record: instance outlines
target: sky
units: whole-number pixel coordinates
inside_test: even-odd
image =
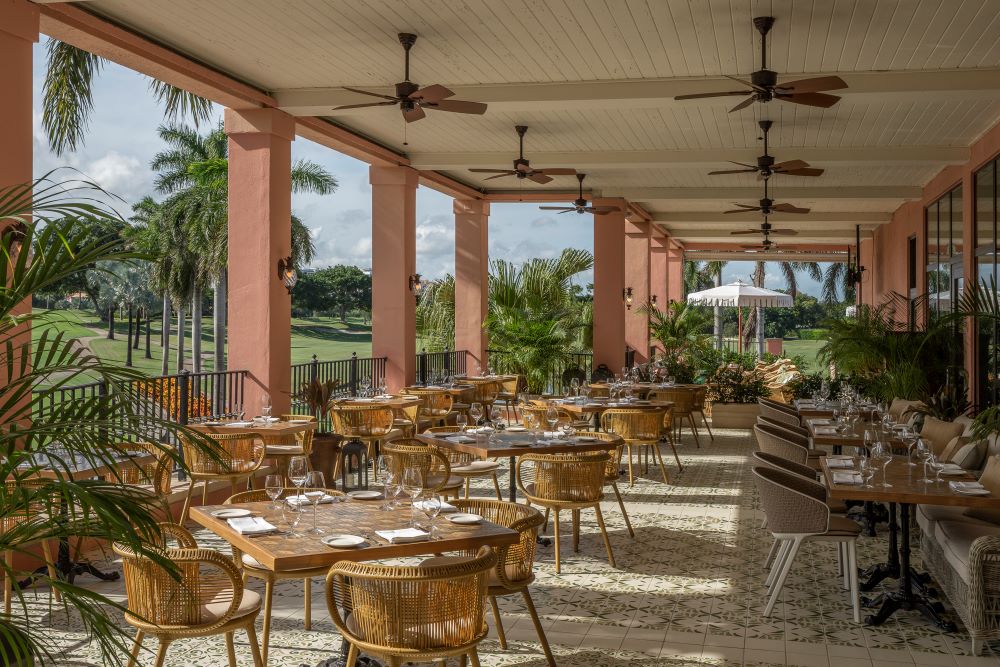
[[[155,153],[163,148],[156,129],[164,122],[162,111],[148,90],[148,78],[112,63],[106,63],[94,85],[94,109],[83,148],[59,157],[50,151],[41,126],[41,99],[45,67],[44,38],[35,48],[34,83],[34,156],[36,177],[58,167],[71,166],[126,202],[118,210],[127,217],[130,205],[148,194],[158,198],[153,186],[155,174],[148,166]],[[340,185],[333,195],[293,194],[292,209],[313,232],[317,253],[314,268],[341,263],[367,268],[371,265],[371,193],[367,164],[299,137],[292,144],[292,158],[312,160],[334,175]],[[493,203],[489,223],[489,257],[519,263],[533,257],[555,257],[568,247],[593,251],[593,221],[590,215],[552,215],[541,212],[535,204]],[[417,271],[426,278],[437,278],[454,271],[454,244],[452,199],[422,186],[417,191],[416,247]],[[732,262],[723,272],[724,283],[738,278],[748,281],[754,266],[751,262]],[[820,287],[806,276],[800,276],[800,290],[818,295]],[[768,271],[766,286],[776,288],[784,287],[777,268]],[[577,278],[578,284],[592,283],[592,271]],[[216,122],[222,118],[222,107],[215,107]]]

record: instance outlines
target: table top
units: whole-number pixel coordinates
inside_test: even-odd
[[[412,395],[396,395],[389,397],[359,398],[349,398],[338,401],[334,406],[366,406],[375,405],[396,408],[405,407],[420,401],[420,397]]]
[[[456,434],[450,433],[442,434],[428,433],[417,435],[418,439],[428,443],[481,457],[506,457],[537,453],[546,454],[571,453],[614,449],[621,443],[621,439],[616,436],[614,440],[607,441],[599,439],[582,441],[577,439],[566,441],[545,441],[535,442],[531,434],[527,432],[503,432],[495,438],[479,434],[475,434],[475,442],[456,442],[446,439]]]
[[[434,391],[446,393],[453,396],[459,396],[474,389],[474,385],[470,384],[456,384],[450,387],[446,386],[434,385],[417,386],[417,385],[406,387],[405,390],[430,391]]]
[[[842,446],[861,446],[864,442],[864,435],[865,429],[870,427],[869,423],[861,421],[854,424],[852,429],[846,432],[830,434],[816,431],[833,425],[821,423],[806,418],[805,425],[815,445]],[[888,441],[891,446],[895,448],[905,447],[909,444],[902,440],[897,431]]]
[[[919,481],[923,475],[923,465],[910,467],[904,457],[895,457],[887,467],[887,477],[891,488],[882,488],[882,474],[878,471],[872,483],[874,488],[863,488],[859,485],[834,484],[832,475],[834,471],[847,469],[830,468],[826,459],[822,460],[822,469],[830,496],[834,499],[968,507],[1000,508],[1000,496],[973,496],[957,494],[949,489],[948,481],[972,481],[976,478],[969,473],[959,476],[941,476],[942,482],[929,484]]]
[[[81,456],[76,456],[72,461],[56,462],[58,470],[54,469],[51,463],[46,463],[45,459],[35,458],[36,463],[41,466],[35,473],[40,477],[51,479],[68,475],[75,479],[82,479],[107,476],[111,474],[123,464],[130,464],[138,467],[155,463],[157,459],[156,455],[143,451],[115,456],[115,463],[109,464],[96,460],[90,460]]]
[[[303,432],[315,430],[317,426],[317,422],[292,423],[287,421],[279,421],[266,424],[243,426],[236,427],[223,424],[203,423],[188,425],[193,430],[207,434],[231,434],[236,433],[260,435],[266,437],[273,437],[288,436]]]
[[[840,401],[828,401],[821,405],[809,400],[801,399],[797,399],[793,404],[801,417],[827,417],[832,416],[834,410],[842,410],[843,406]],[[876,408],[863,406],[858,410],[862,418],[868,419]]]
[[[646,401],[620,402],[602,401],[598,400],[581,404],[566,402],[553,401],[554,405],[572,414],[586,414],[601,413],[610,409],[633,409],[646,411],[663,410],[674,405],[674,401]]]
[[[514,544],[519,539],[517,532],[484,520],[480,524],[460,526],[447,521],[443,514],[436,519],[437,540],[391,545],[374,535],[374,530],[391,530],[409,527],[411,509],[408,504],[392,511],[381,511],[382,500],[347,500],[343,502],[318,505],[317,525],[327,532],[323,535],[305,535],[291,539],[282,534],[243,536],[233,529],[226,520],[211,516],[212,512],[221,509],[245,508],[281,529],[280,510],[269,510],[269,502],[203,506],[191,508],[191,519],[256,559],[266,567],[283,570],[331,566],[338,561],[366,561],[474,549],[484,545],[495,546]],[[366,547],[340,549],[325,545],[319,540],[332,534],[351,534],[363,537],[370,533]],[[312,526],[312,506],[305,511],[296,530],[300,532]]]

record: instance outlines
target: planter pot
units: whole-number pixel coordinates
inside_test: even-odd
[[[336,481],[333,475],[334,465],[339,457],[340,446],[344,436],[328,433],[315,433],[310,460],[313,469],[323,472],[329,488],[334,488],[332,484]]]
[[[754,425],[759,414],[759,407],[757,403],[748,404],[726,403],[713,403],[712,408],[712,427],[726,429],[749,429]]]

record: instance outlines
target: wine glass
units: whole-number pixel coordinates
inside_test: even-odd
[[[875,462],[866,457],[859,461],[859,471],[861,475],[863,483],[862,488],[874,488],[871,483],[876,471]]]
[[[465,431],[467,427],[468,423],[468,419],[467,415],[463,412],[458,412],[455,417],[456,425],[459,429],[460,433]]]
[[[913,461],[913,449],[917,440],[917,436],[916,434],[909,425],[904,425],[900,435],[903,442],[907,444],[907,466],[914,467],[917,465]]]
[[[524,425],[532,435],[533,439],[537,441],[538,433],[537,434],[540,424],[539,417],[537,413],[533,411],[529,411],[524,414],[523,419]]]
[[[290,458],[288,466],[288,477],[297,488],[296,500],[296,509],[301,502],[301,494],[302,488],[306,481],[308,472],[308,460],[306,456],[294,456]]]
[[[270,418],[272,410],[272,408],[269,396],[265,395],[263,402],[262,411],[262,416],[266,419]]]
[[[927,444],[922,438],[918,438],[914,448],[914,453],[918,461],[923,464],[923,477],[919,481],[926,483],[930,483],[931,480],[927,478],[927,466],[929,458],[934,455]]]
[[[480,403],[476,402],[471,404],[469,411],[469,415],[472,420],[474,426],[478,427],[479,422],[483,415],[483,409]]]
[[[323,534],[325,531],[319,528],[317,524],[318,505],[325,494],[324,490],[326,486],[324,475],[321,471],[311,471],[307,473],[306,485],[312,490],[306,493],[306,497],[313,508],[313,527],[306,532],[312,534]]]
[[[385,396],[387,391],[385,382],[384,378],[379,381],[377,388],[377,394],[380,396]]]
[[[591,391],[591,387],[585,384],[580,387],[579,392],[585,403],[590,397]]]
[[[301,534],[296,532],[301,516],[297,506],[294,506],[287,503],[280,503],[280,516],[284,529],[284,535],[285,539],[296,537],[301,537]]]
[[[580,390],[580,381],[578,377],[573,377],[570,382],[571,395],[575,396],[579,394]]]
[[[575,434],[575,429],[571,423],[567,422],[560,425],[560,430],[564,438],[571,439]]]
[[[550,405],[547,409],[545,414],[545,418],[550,427],[549,431],[556,431],[556,426],[559,420],[559,415],[558,411],[554,406]]]
[[[439,496],[435,494],[427,494],[420,504],[420,508],[428,520],[428,531],[431,540],[435,539],[436,527],[435,522],[437,517],[440,513],[442,508],[442,502]]]
[[[411,508],[415,503],[417,498],[423,491],[423,476],[420,469],[415,467],[409,467],[404,470],[402,476],[402,490],[411,498]],[[413,520],[411,515],[411,527],[416,527]]]
[[[360,381],[359,385],[363,396],[368,397],[372,384],[371,377],[366,375]]]
[[[871,457],[874,462],[881,467],[882,473],[882,488],[890,488],[893,486],[888,483],[886,476],[887,468],[893,458],[891,450],[888,445],[883,442],[877,442],[873,448]]]
[[[283,476],[279,474],[271,474],[266,476],[265,481],[265,490],[271,501],[271,503],[268,509],[277,511],[278,507],[277,499],[282,495],[284,484]]]
[[[494,404],[491,408],[489,417],[491,425],[495,428],[499,430],[502,426],[501,421],[502,412],[500,408]]]
[[[390,511],[395,510],[398,506],[397,498],[402,491],[402,486],[400,482],[400,476],[398,472],[391,470],[387,472],[383,481],[384,487],[385,503],[379,508],[384,511]]]

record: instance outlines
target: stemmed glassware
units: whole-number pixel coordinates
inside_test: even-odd
[[[926,483],[931,483],[932,480],[929,479],[927,473],[927,468],[929,460],[933,455],[931,450],[923,439],[917,438],[914,450],[917,460],[923,464],[923,477],[919,481]]]
[[[503,430],[503,425],[501,422],[502,411],[495,403],[491,408],[489,417],[492,427],[496,430]]]
[[[578,377],[573,377],[570,382],[571,395],[575,396],[579,395],[580,389],[580,381]]]
[[[298,507],[286,503],[279,504],[281,520],[285,528],[285,539],[296,537],[301,537],[301,534],[297,533],[296,530],[302,515],[299,511]]]
[[[540,425],[540,420],[538,414],[534,412],[527,412],[524,414],[523,421],[525,426],[531,433],[536,442],[538,438],[538,432]]]
[[[279,474],[271,474],[266,476],[265,481],[265,490],[271,501],[271,503],[268,509],[276,511],[279,507],[276,501],[282,495],[284,484],[283,476]]]
[[[865,457],[859,460],[859,471],[861,475],[863,483],[863,488],[873,488],[871,482],[874,477],[876,470],[875,462],[871,458]]]
[[[307,492],[306,496],[313,509],[313,527],[306,532],[312,534],[323,534],[325,531],[319,528],[317,524],[318,505],[325,494],[324,490],[326,486],[324,475],[321,471],[311,471],[307,474],[306,481],[306,486],[312,490]]]
[[[366,397],[370,397],[370,390],[372,386],[372,382],[371,377],[366,375],[360,381],[359,385],[363,396]]]
[[[547,409],[545,415],[546,420],[550,427],[549,431],[556,431],[556,426],[559,420],[559,415],[558,411],[554,406],[550,405]]]
[[[917,434],[911,429],[909,425],[905,425],[902,430],[900,436],[903,442],[907,444],[907,465],[914,468],[917,464],[913,462],[913,449],[917,440]]]
[[[416,503],[416,499],[423,491],[423,476],[421,470],[415,467],[409,467],[403,470],[402,479],[402,490],[411,497],[411,507]],[[414,522],[411,515],[411,527],[416,527]]]
[[[893,458],[890,448],[884,442],[877,442],[873,447],[871,451],[871,457],[872,462],[881,467],[882,475],[882,488],[890,488],[893,486],[888,483],[886,476],[887,468]]]
[[[428,531],[431,540],[435,539],[436,530],[437,530],[435,523],[437,517],[440,513],[442,508],[442,502],[439,496],[432,493],[425,495],[420,505],[420,509],[428,519]]]
[[[301,500],[302,488],[306,481],[308,473],[308,460],[306,456],[294,456],[290,458],[288,466],[288,477],[297,488],[296,500],[296,510],[301,504]]]
[[[455,417],[456,421],[456,425],[459,429],[460,434],[466,430],[468,423],[468,419],[467,415],[463,412],[458,412]]]
[[[472,420],[472,425],[478,428],[479,422],[483,415],[483,409],[481,404],[477,402],[478,403],[472,403],[469,409],[469,416]]]

